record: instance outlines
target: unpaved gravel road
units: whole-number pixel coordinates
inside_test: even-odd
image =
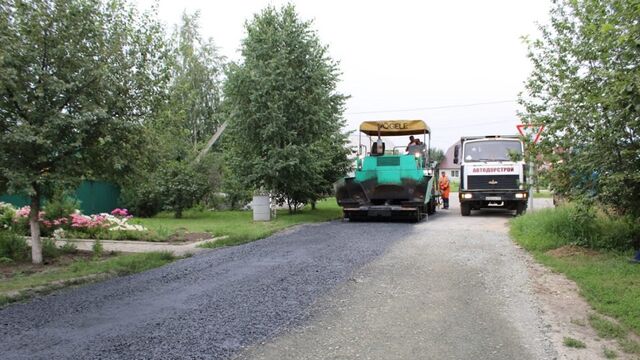
[[[532,293],[523,253],[513,245],[505,232],[509,214],[485,212],[464,219],[455,207],[419,224],[334,222],[300,227],[251,244],[203,253],[151,271],[65,291],[0,310],[0,354],[2,359],[44,359],[61,358],[84,359],[160,358],[323,359],[552,359],[555,355]]]

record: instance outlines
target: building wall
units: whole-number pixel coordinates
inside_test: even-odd
[[[447,175],[451,180],[458,181],[460,180],[460,169],[458,168],[453,169],[451,168],[442,168],[444,169],[440,169],[440,171],[445,171]]]

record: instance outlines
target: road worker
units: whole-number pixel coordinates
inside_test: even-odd
[[[439,186],[443,203],[443,209],[449,209],[449,205],[450,183],[445,171],[442,171],[441,176],[439,180]]]

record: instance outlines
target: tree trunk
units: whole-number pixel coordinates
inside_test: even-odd
[[[182,218],[182,209],[176,209],[174,216],[177,220],[178,219]]]
[[[29,220],[31,237],[32,259],[33,264],[42,264],[43,260],[42,253],[42,247],[40,235],[39,215],[40,207],[40,195],[37,190],[35,194],[31,196],[31,206],[29,216]]]
[[[311,208],[312,210],[316,210],[316,200],[312,200],[311,203]]]

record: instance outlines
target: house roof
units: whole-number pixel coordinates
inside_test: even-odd
[[[441,169],[459,169],[461,165],[457,164],[453,163],[454,154],[454,150],[456,145],[460,145],[460,141],[457,141],[448,148],[444,155],[444,159],[440,162],[439,167]]]

